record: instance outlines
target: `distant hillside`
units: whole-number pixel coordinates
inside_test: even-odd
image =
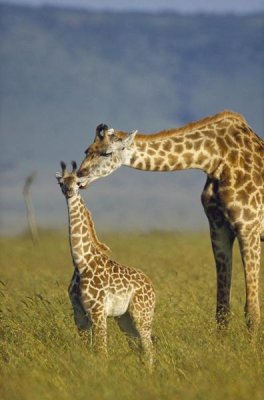
[[[84,149],[92,139],[95,126],[102,121],[114,127],[127,130],[135,128],[147,132],[184,124],[228,108],[244,114],[251,125],[261,136],[264,131],[264,95],[263,91],[264,69],[263,39],[264,35],[264,15],[239,16],[229,15],[222,16],[206,15],[184,16],[172,13],[157,14],[96,12],[46,7],[35,8],[4,5],[0,4],[0,25],[1,42],[0,53],[1,104],[0,119],[1,141],[1,182],[2,192],[0,205],[4,229],[13,226],[17,229],[24,221],[24,214],[21,190],[25,176],[33,170],[38,172],[38,181],[34,195],[39,221],[49,223],[64,223],[65,206],[54,180],[54,174],[61,158],[69,161],[74,158],[81,161]],[[187,172],[165,175],[140,173],[123,169],[112,176],[93,185],[88,195],[100,226],[110,228],[120,228],[120,214],[123,228],[191,227],[206,224],[200,209],[198,191],[202,187],[203,175]],[[171,219],[171,212],[179,218]]]

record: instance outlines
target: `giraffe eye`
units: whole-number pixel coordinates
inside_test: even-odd
[[[100,156],[107,157],[108,157],[112,155],[112,152],[107,153],[105,152],[100,154],[102,155]]]

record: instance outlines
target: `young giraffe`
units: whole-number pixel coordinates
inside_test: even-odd
[[[232,264],[232,251],[234,239],[238,238],[244,269],[246,288],[246,296],[245,313],[247,324],[251,332],[255,332],[259,323],[260,317],[258,294],[258,285],[261,247],[260,238],[264,239],[264,141],[255,134],[241,115],[229,111],[226,111],[187,125],[183,127],[148,135],[137,135],[137,131],[130,134],[120,131],[115,132],[102,124],[98,126],[94,143],[90,145],[86,151],[86,156],[81,165],[78,174],[82,179],[82,187],[99,178],[111,173],[122,165],[146,171],[171,171],[195,168],[203,170],[207,175],[207,180],[201,197],[203,206],[209,221],[212,246],[216,264],[217,278],[217,295],[216,318],[220,327],[228,324],[230,309],[230,299]]]
[[[73,306],[75,320],[78,330],[89,329],[92,324],[93,347],[97,350],[107,354],[107,327],[106,320],[109,315],[115,317],[121,329],[127,333],[140,337],[143,349],[146,355],[148,363],[152,365],[152,350],[151,327],[155,304],[155,294],[151,281],[143,272],[123,266],[112,260],[105,254],[108,248],[97,239],[92,218],[79,193],[79,181],[76,163],[72,162],[73,169],[71,173],[67,172],[65,163],[61,162],[62,174],[57,173],[56,177],[67,202],[69,221],[69,234],[72,258],[75,269],[69,289],[69,295]]]

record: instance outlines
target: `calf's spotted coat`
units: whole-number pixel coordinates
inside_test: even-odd
[[[76,173],[76,165],[73,161],[73,171],[68,174],[65,164],[61,162],[62,174],[57,173],[57,178],[67,202],[69,221],[69,234],[72,257],[75,269],[69,289],[69,295],[73,306],[75,322],[79,330],[92,328],[93,348],[99,352],[107,353],[107,317],[115,317],[121,329],[130,335],[139,336],[148,363],[151,367],[153,356],[151,326],[154,313],[155,301],[155,293],[150,279],[141,271],[121,265],[110,259],[106,253],[108,248],[98,240],[90,213],[86,207],[79,193],[79,180]]]

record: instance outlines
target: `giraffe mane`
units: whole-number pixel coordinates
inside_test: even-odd
[[[110,248],[108,246],[101,242],[99,240],[96,233],[93,220],[92,219],[91,214],[87,208],[85,206],[87,220],[89,228],[90,228],[91,239],[96,248],[104,253],[108,253],[110,250]]]
[[[213,116],[210,116],[188,124],[181,127],[167,130],[163,130],[159,132],[151,134],[137,134],[135,137],[135,142],[140,141],[150,141],[162,139],[173,135],[177,135],[179,133],[183,133],[195,129],[203,128],[202,127],[211,123],[214,123],[222,119],[230,117],[241,120],[246,123],[245,119],[241,114],[237,113],[227,110],[219,113]],[[123,131],[116,131],[115,133],[118,137],[123,138],[127,136],[127,132]]]

